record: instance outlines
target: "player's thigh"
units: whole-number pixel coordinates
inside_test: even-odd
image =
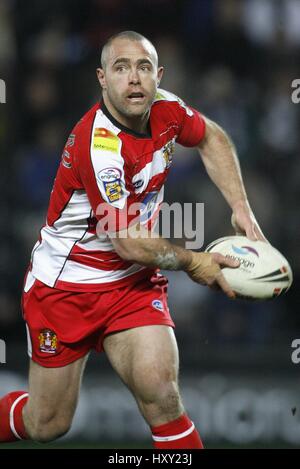
[[[60,368],[49,368],[43,367],[31,360],[29,372],[29,398],[26,407],[25,413],[35,420],[50,420],[58,416],[68,419],[72,418],[75,411],[79,393],[82,375],[88,355]]]
[[[104,349],[110,362],[121,378],[131,390],[142,393],[152,392],[162,384],[168,382],[177,382],[179,361],[177,344],[173,328],[165,325],[148,325],[150,326],[137,327],[109,335],[104,340]]]

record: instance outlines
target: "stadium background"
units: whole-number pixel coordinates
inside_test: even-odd
[[[157,47],[161,63],[166,68],[162,88],[172,91],[222,125],[232,137],[237,147],[250,200],[260,223],[270,241],[288,257],[294,271],[294,285],[286,297],[263,303],[231,302],[221,295],[193,284],[183,273],[170,274],[170,307],[177,325],[176,331],[181,354],[181,382],[185,404],[208,447],[298,447],[300,443],[300,395],[299,366],[291,361],[291,341],[300,336],[298,279],[300,271],[299,236],[300,228],[299,205],[300,187],[299,130],[299,108],[291,99],[291,80],[300,77],[300,0],[294,0],[131,0],[27,0],[0,0],[0,78],[5,80],[7,89],[6,104],[0,104],[0,175],[1,187],[0,210],[0,338],[7,342],[7,364],[0,364],[0,394],[26,386],[27,359],[24,327],[20,315],[19,301],[23,277],[33,244],[44,221],[49,195],[63,145],[72,126],[100,96],[94,70],[99,64],[99,46],[112,34],[121,30],[133,29],[149,37]],[[60,444],[98,447],[149,447],[149,435],[132,398],[113,373],[104,356],[93,355],[87,368],[80,402],[72,431]],[[205,201],[205,243],[231,233],[230,211],[206,175],[196,152],[179,147],[167,186],[167,201]]]

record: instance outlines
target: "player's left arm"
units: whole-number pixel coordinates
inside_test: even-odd
[[[231,221],[236,233],[246,235],[249,239],[254,240],[260,239],[266,241],[266,240],[256,220],[249,203],[243,181],[242,175],[238,158],[234,144],[224,130],[217,124],[206,117],[201,116],[205,119],[206,128],[204,137],[196,148],[198,149],[207,172],[211,179],[221,192],[232,210],[232,217]]]

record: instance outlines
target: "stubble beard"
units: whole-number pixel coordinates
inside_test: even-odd
[[[131,119],[137,118],[138,119],[143,117],[148,114],[153,103],[155,94],[147,99],[144,105],[126,103],[126,96],[120,97],[112,95],[107,91],[108,98],[113,106],[121,116]]]

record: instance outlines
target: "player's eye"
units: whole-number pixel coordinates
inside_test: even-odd
[[[125,65],[118,65],[116,68],[117,71],[120,72],[124,71],[126,69]]]
[[[147,65],[143,65],[139,68],[143,71],[151,71],[151,66],[146,64]]]

